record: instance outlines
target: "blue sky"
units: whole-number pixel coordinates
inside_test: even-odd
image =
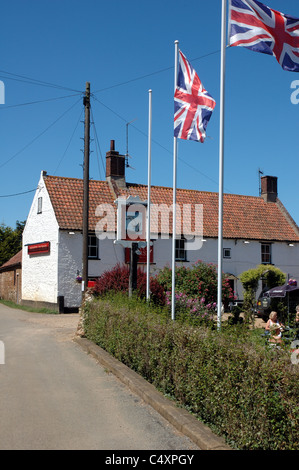
[[[113,138],[119,153],[126,153],[126,125],[129,121],[129,164],[133,167],[126,170],[127,181],[147,184],[148,89],[152,89],[152,185],[172,186],[174,59],[174,41],[179,39],[179,47],[193,65],[205,87],[216,100],[216,107],[209,124],[205,143],[178,141],[178,187],[218,192],[221,0],[198,0],[188,7],[179,0],[108,0],[13,0],[3,4],[1,12],[0,77],[5,86],[5,104],[0,104],[0,222],[13,227],[16,221],[27,218],[34,193],[3,197],[36,189],[41,170],[60,176],[82,177],[84,118],[82,99],[86,81],[91,82],[92,101],[91,152],[90,175],[93,179],[104,179],[105,155]],[[278,196],[299,225],[298,185],[299,153],[298,137],[299,105],[291,104],[292,82],[299,79],[299,74],[283,71],[274,57],[234,47],[227,50],[226,65],[224,192],[259,196],[258,169],[266,175],[278,176]],[[272,8],[299,17],[299,6],[296,0],[270,0],[265,3]]]

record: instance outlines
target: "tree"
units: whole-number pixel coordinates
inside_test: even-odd
[[[254,268],[243,272],[240,276],[240,280],[244,288],[244,303],[245,323],[251,321],[253,324],[253,309],[255,301],[256,293],[258,286],[259,280],[263,277],[269,289],[276,286],[284,284],[286,280],[286,275],[278,268],[274,266],[261,264]]]
[[[17,220],[16,224],[16,228],[14,229],[3,224],[0,225],[0,266],[2,265],[21,250],[22,246],[22,235],[25,225],[26,221],[21,222]]]

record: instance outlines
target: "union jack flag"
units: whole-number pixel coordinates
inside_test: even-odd
[[[216,103],[214,99],[210,96],[203,86],[197,74],[189,62],[181,51],[179,51],[179,66],[177,84],[174,96],[175,109],[174,116],[174,136],[186,140],[191,140],[204,142],[206,135],[205,131]]]
[[[255,51],[275,56],[277,60],[284,70],[290,71],[299,72],[299,19],[271,9],[257,0],[230,0],[230,12],[229,16],[230,34],[230,46],[242,46]]]

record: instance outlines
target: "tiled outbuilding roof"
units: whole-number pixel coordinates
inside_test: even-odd
[[[1,266],[0,267],[0,271],[4,271],[12,268],[19,265],[20,266],[21,266],[22,260],[22,250],[21,250],[9,260]]]
[[[299,229],[280,201],[274,202],[266,202],[260,197],[224,194],[223,201],[223,238],[232,239],[246,239],[266,241],[276,241],[299,242]],[[50,176],[46,175],[44,179],[51,199],[58,223],[61,229],[82,230],[83,184],[83,180],[71,178]],[[203,237],[218,237],[218,193],[191,190],[177,189],[177,204],[203,204]],[[96,225],[100,218],[95,215],[96,207],[100,204],[107,203],[114,206],[116,195],[113,189],[107,181],[100,181],[90,180],[89,227],[91,231],[95,230]],[[151,191],[151,204],[172,206],[173,188],[152,186]],[[147,200],[147,185],[127,184],[125,189],[119,189],[118,195],[127,196],[139,196],[141,200]],[[170,234],[173,226],[170,222]]]

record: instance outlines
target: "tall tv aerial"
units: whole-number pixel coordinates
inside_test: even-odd
[[[262,172],[264,171],[261,171],[260,167],[258,170],[259,186],[259,196],[261,196],[261,175],[265,174]]]
[[[128,135],[128,131],[129,125],[133,122],[137,120],[137,118],[136,118],[131,121],[126,123],[126,152],[125,157],[126,167],[128,168],[135,169],[129,165],[128,160],[129,158],[133,158],[132,157],[129,153]]]

